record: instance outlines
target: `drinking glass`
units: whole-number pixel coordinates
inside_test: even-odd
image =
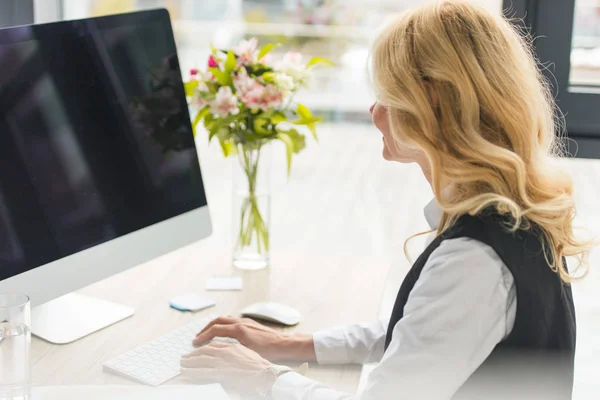
[[[30,298],[23,294],[0,294],[0,400],[30,400],[31,381],[30,374],[30,344],[31,340],[30,321]]]

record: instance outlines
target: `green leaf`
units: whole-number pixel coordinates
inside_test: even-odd
[[[211,51],[212,55],[216,57],[218,52],[218,51],[211,43],[210,48],[211,46]]]
[[[197,80],[191,80],[193,81],[185,82],[185,84],[184,84],[186,96],[191,97],[193,96],[195,90],[198,86],[199,85],[199,81]]]
[[[227,157],[233,154],[236,154],[236,149],[234,143],[230,140],[220,140],[220,142],[224,156]]]
[[[199,97],[206,101],[211,101],[215,99],[215,94],[208,92],[199,92]]]
[[[288,133],[294,144],[294,153],[298,153],[306,147],[305,138],[305,136],[295,129],[290,129],[289,131],[285,131]]]
[[[230,75],[222,71],[218,68],[209,68],[209,70],[215,77],[218,82],[223,86],[230,86],[232,83],[232,79]]]
[[[312,114],[308,108],[302,104],[298,103],[300,104],[297,104],[297,113],[303,120],[307,120],[312,118]]]
[[[267,72],[262,75],[263,80],[267,83],[273,83],[274,81],[274,73],[272,72]]]
[[[236,65],[236,58],[234,52],[230,49],[227,53],[227,57],[224,65],[225,71],[225,73],[229,75],[234,69]]]
[[[310,59],[306,66],[306,68],[309,68],[317,64],[325,64],[328,66],[334,66],[335,64],[331,61],[327,59],[319,57],[314,57]]]
[[[255,132],[260,135],[267,135],[271,133],[271,131],[266,128],[269,124],[269,120],[268,119],[260,118],[256,118],[253,122],[253,127]]]
[[[213,129],[212,129],[209,134],[209,140],[210,142],[214,136],[218,137],[221,141],[230,139],[229,138],[229,131],[224,125],[222,121],[218,120],[214,122]]]
[[[275,111],[271,117],[271,121],[274,125],[287,121],[287,118],[285,114],[281,112],[277,111],[276,113]]]
[[[216,118],[210,113],[204,117],[204,125],[208,132],[213,132],[213,128],[218,119],[214,119]]]
[[[267,54],[272,51],[272,50],[278,46],[277,44],[266,44],[260,51],[258,55],[258,59],[259,61]]]
[[[196,136],[197,132],[197,126],[202,119],[209,113],[209,108],[210,107],[206,106],[198,112],[192,124],[194,138]]]
[[[288,177],[290,176],[291,172],[292,154],[293,155],[295,147],[293,140],[287,132],[280,132],[277,136],[278,139],[282,141],[285,145],[286,147],[287,167],[287,171]]]
[[[314,140],[318,142],[318,138],[316,128],[316,124],[314,123],[310,123],[306,125],[310,131],[314,139]]]
[[[311,118],[307,119],[300,119],[292,121],[291,122],[292,124],[297,125],[303,125],[307,126],[311,133],[314,139],[318,142],[318,138],[316,130],[316,123],[322,121],[322,118],[316,117],[312,117],[311,115]]]

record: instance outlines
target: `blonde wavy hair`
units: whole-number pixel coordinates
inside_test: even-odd
[[[567,283],[575,278],[562,262],[563,256],[576,256],[579,267],[587,271],[585,259],[592,242],[575,239],[572,223],[576,213],[571,178],[555,163],[562,150],[557,133],[563,129],[547,82],[539,69],[528,40],[510,22],[479,7],[461,1],[442,1],[405,12],[378,36],[372,50],[372,78],[378,102],[387,108],[392,135],[400,147],[422,150],[428,158],[433,192],[444,213],[438,232],[442,233],[454,224],[462,214],[474,215],[492,205],[500,214],[512,216],[510,229],[531,229],[531,222],[540,227],[548,265]]]

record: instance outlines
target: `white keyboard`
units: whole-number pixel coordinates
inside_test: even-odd
[[[137,347],[113,359],[106,361],[103,365],[105,371],[109,371],[152,386],[158,386],[179,375],[180,371],[180,360],[182,355],[187,354],[196,349],[192,344],[193,337],[204,328],[216,316],[211,316],[196,320],[159,338]],[[221,341],[237,343],[236,339],[224,338],[214,338]]]

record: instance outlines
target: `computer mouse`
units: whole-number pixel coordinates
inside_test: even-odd
[[[240,314],[244,317],[253,318],[284,325],[291,326],[298,324],[301,320],[301,315],[298,311],[291,307],[280,303],[270,302],[259,302],[251,305],[242,310]]]

